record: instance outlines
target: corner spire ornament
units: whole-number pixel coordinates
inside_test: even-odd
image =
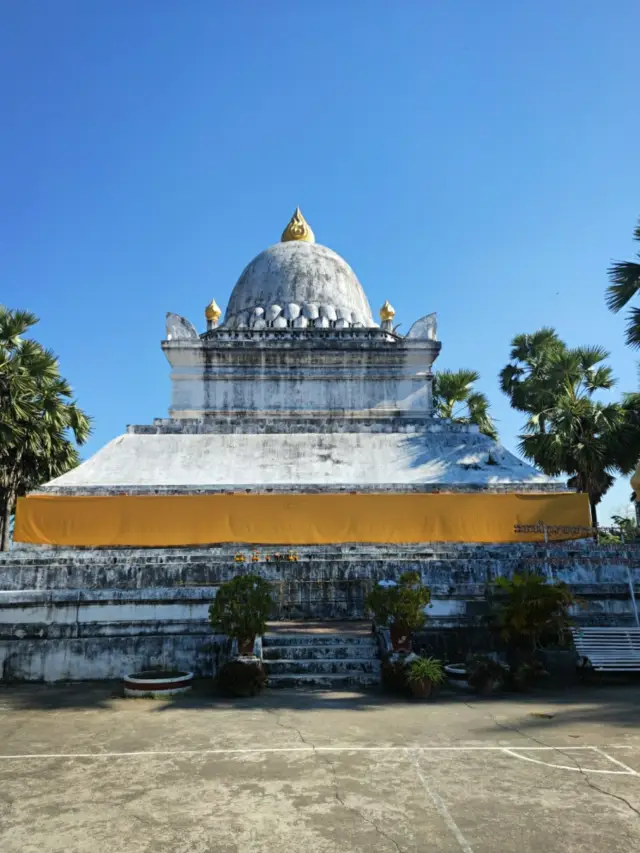
[[[395,310],[388,300],[385,301],[379,312],[380,319],[384,322],[393,320],[395,316]]]
[[[379,314],[382,324],[382,329],[388,331],[393,331],[392,321],[395,316],[395,310],[388,300],[386,300],[380,309]]]
[[[281,238],[281,242],[298,241],[302,241],[311,243],[315,243],[315,235],[301,213],[300,208],[297,206],[295,211],[284,231]]]
[[[214,298],[205,308],[205,316],[207,323],[207,329],[208,331],[217,327],[222,313]]]

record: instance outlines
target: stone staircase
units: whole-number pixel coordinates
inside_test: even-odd
[[[343,633],[332,633],[316,634],[309,632],[289,633],[264,634],[262,642],[263,652],[263,661],[269,680],[269,686],[274,688],[295,687],[307,687],[331,689],[372,686],[380,683],[380,665],[375,641],[372,636]]]

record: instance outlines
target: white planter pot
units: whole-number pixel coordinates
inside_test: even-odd
[[[161,698],[188,692],[192,689],[193,672],[182,672],[164,677],[162,672],[148,671],[142,671],[124,676],[124,696],[136,698],[145,697]]]
[[[464,690],[469,690],[471,689],[468,683],[466,666],[462,663],[458,664],[450,665],[445,665],[444,669],[448,679],[448,683],[453,687]]]

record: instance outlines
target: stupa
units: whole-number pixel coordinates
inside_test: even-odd
[[[79,467],[43,486],[39,493],[21,502],[16,529],[17,541],[70,546],[181,546],[223,543],[301,545],[352,542],[511,541],[514,523],[535,522],[551,514],[555,524],[584,503],[471,426],[457,425],[434,417],[432,398],[433,365],[440,351],[435,313],[422,316],[403,337],[394,326],[394,309],[387,300],[380,310],[380,323],[375,322],[364,290],[347,261],[318,242],[298,208],[280,239],[246,265],[231,294],[224,317],[214,299],[205,309],[207,329],[201,335],[187,319],[169,312],[162,348],[171,366],[171,404],[168,418],[156,419],[152,425],[132,426]]]
[[[432,624],[463,625],[489,578],[519,566],[522,559],[540,559],[536,547],[512,543],[539,540],[541,534],[516,532],[520,525],[588,525],[588,500],[530,467],[476,428],[435,417],[432,398],[433,366],[441,350],[435,313],[419,317],[405,336],[398,333],[393,306],[385,300],[377,323],[359,280],[344,258],[319,243],[298,209],[278,242],[259,254],[241,273],[223,314],[214,299],[205,308],[206,329],[200,332],[185,318],[169,312],[162,347],[171,368],[171,400],[168,415],[147,425],[133,425],[78,467],[18,501],[13,552],[0,556],[0,664],[4,678],[44,680],[118,677],[123,672],[159,665],[211,672],[211,633],[206,614],[217,584],[240,572],[257,571],[274,584],[274,616],[283,619],[362,619],[367,592],[378,579],[396,577],[408,567],[417,569],[433,590]]]

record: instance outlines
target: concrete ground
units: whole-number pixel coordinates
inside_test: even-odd
[[[0,850],[4,853],[148,853],[356,853],[436,853],[527,853],[532,850],[547,853],[625,853],[640,849],[640,684],[584,688],[486,700],[443,692],[434,702],[403,702],[375,693],[328,693],[273,691],[255,699],[232,701],[214,697],[205,683],[191,696],[169,701],[121,698],[119,685],[15,686],[0,688]]]

